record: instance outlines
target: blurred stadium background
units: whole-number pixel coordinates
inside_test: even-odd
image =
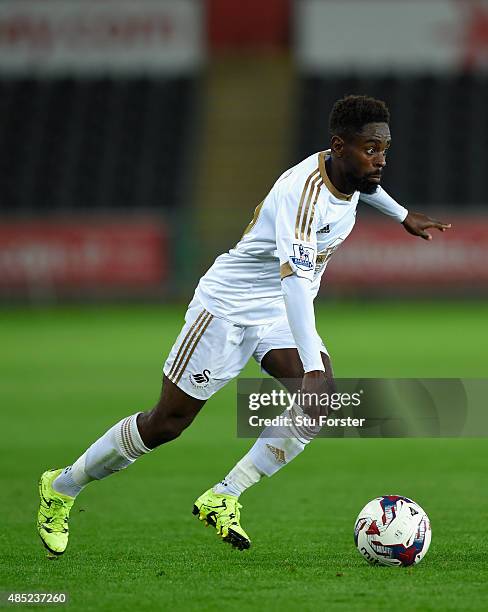
[[[105,483],[88,487],[72,515],[70,549],[59,563],[46,562],[34,528],[39,473],[48,467],[67,465],[105,430],[125,415],[151,407],[159,394],[162,363],[181,328],[184,311],[199,278],[215,257],[236,244],[254,209],[283,169],[328,145],[327,119],[334,99],[349,93],[365,93],[386,99],[392,113],[393,142],[384,186],[403,204],[453,223],[453,230],[429,243],[412,237],[376,211],[360,205],[357,227],[331,262],[316,309],[318,328],[333,356],[336,375],[346,377],[487,377],[488,219],[485,188],[488,159],[488,1],[399,0],[0,0],[0,405],[4,414],[0,458],[0,488],[9,502],[2,505],[0,590],[68,590],[73,610],[257,610],[390,610],[393,602],[407,602],[411,610],[487,610],[486,540],[479,533],[487,518],[486,441],[470,439],[318,440],[282,473],[245,493],[243,521],[255,541],[250,555],[238,557],[196,524],[190,512],[194,498],[226,473],[251,444],[235,437],[235,385],[228,385],[212,399],[183,437]],[[393,491],[421,502],[433,522],[434,539],[426,559],[413,573],[372,571],[356,553],[352,540],[353,521],[368,499]],[[243,374],[260,376],[257,364],[250,363]]]
[[[384,186],[403,204],[453,222],[455,230],[430,244],[413,239],[363,204],[357,228],[330,265],[324,292],[328,297],[395,296],[485,296],[488,277],[488,220],[484,187],[488,165],[488,7],[487,1],[279,0],[260,1],[196,0],[1,0],[0,13],[0,301],[38,305],[70,301],[188,301],[197,280],[217,254],[232,247],[273,181],[287,167],[328,144],[327,119],[333,100],[347,93],[365,93],[386,99],[392,114],[393,144]]]

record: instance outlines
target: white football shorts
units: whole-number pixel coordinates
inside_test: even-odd
[[[286,316],[281,317],[270,323],[262,325],[244,326],[235,324],[210,314],[195,297],[190,304],[185,316],[185,323],[164,365],[163,372],[169,379],[187,394],[198,399],[207,400],[228,382],[238,376],[249,360],[251,356],[260,364],[266,353],[273,349],[288,348],[297,348]],[[322,341],[322,352],[328,354]]]

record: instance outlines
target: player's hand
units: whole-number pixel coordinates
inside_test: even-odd
[[[321,394],[326,393],[327,389],[325,372],[319,370],[305,373],[303,377],[301,389],[302,397],[302,402],[301,406],[304,412],[313,419],[317,419],[321,415],[327,416],[328,411],[326,406],[321,406],[318,400],[320,400]],[[303,394],[311,394],[311,399],[307,398],[303,398]]]
[[[421,213],[409,212],[403,223],[402,223],[407,232],[415,236],[421,237],[426,240],[432,240],[432,235],[426,231],[427,229],[434,228],[442,232],[451,228],[451,223],[447,224],[431,218]]]

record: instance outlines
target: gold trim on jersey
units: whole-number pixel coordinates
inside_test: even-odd
[[[317,201],[321,186],[323,183],[319,174],[317,177],[313,179],[309,192],[306,205],[304,210],[302,222],[300,232],[300,239],[305,241],[306,236],[310,236],[310,225],[309,212],[312,219],[313,219],[314,209]],[[315,194],[314,200],[311,209],[310,204],[312,200],[312,196]]]
[[[320,189],[323,184],[322,180],[318,186],[318,187],[315,198],[313,203],[312,208],[305,239],[309,243],[311,239],[311,234],[315,212],[316,205],[320,191]]]
[[[250,222],[245,229],[241,237],[241,241],[246,234],[250,232],[256,223],[258,219],[262,207],[264,203],[264,199],[255,209],[253,215],[253,216]]]
[[[206,310],[202,310],[191,326],[182,342],[175,358],[171,369],[168,374],[168,378],[174,383],[178,382],[181,376],[175,380],[175,377],[194,339],[203,325],[208,321],[208,324],[213,317]],[[197,341],[198,343],[199,337]]]
[[[304,239],[310,243],[312,229],[316,206],[322,185],[324,185],[322,179],[316,186],[316,193],[312,205],[310,213],[310,217],[306,228],[306,232],[304,234]]]
[[[345,194],[336,189],[332,183],[327,173],[325,163],[326,159],[330,154],[330,150],[319,153],[319,167],[322,179],[327,188],[332,194],[336,198],[346,201],[351,201],[353,194]]]
[[[298,241],[300,238],[300,223],[302,215],[303,204],[308,193],[309,193],[310,183],[314,181],[320,177],[320,171],[318,167],[309,175],[307,179],[301,196],[296,219],[295,232],[295,237]],[[307,201],[307,213],[311,197],[312,193],[311,192]],[[306,219],[306,213],[305,216]]]
[[[293,271],[289,262],[284,262],[280,267],[280,276],[281,280],[293,274]]]

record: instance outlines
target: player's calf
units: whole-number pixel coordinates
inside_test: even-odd
[[[292,417],[290,425],[274,427],[266,427],[247,454],[238,462],[225,478],[204,494],[195,503],[194,513],[199,515],[200,519],[212,524],[209,519],[215,518],[212,513],[220,511],[216,501],[221,497],[231,497],[236,500],[244,491],[258,482],[264,476],[272,476],[299,455],[319,432],[320,427],[310,427],[298,424],[303,421],[294,417],[305,414],[300,406],[294,406],[290,414],[286,412],[287,417]],[[300,389],[303,370],[296,349],[276,349],[267,353],[261,363],[266,370],[286,386],[293,393]],[[328,355],[322,354],[326,374],[324,379],[328,392],[334,389],[331,364]]]
[[[53,483],[54,491],[74,498],[91,481],[100,480],[129,466],[142,456],[157,446],[175,438],[191,423],[204,402],[195,400],[178,389],[171,381],[166,380],[161,398],[154,409],[145,413],[134,414],[119,421],[90,446],[74,463],[63,470]]]
[[[152,410],[139,415],[137,422],[140,434],[146,445],[151,449],[177,438],[192,422],[205,403],[205,401],[191,397],[180,389],[165,376],[161,398]]]
[[[146,413],[135,414],[125,418],[114,425],[97,440],[71,465],[61,470],[45,472],[41,478],[40,493],[41,497],[38,519],[38,530],[44,545],[54,554],[62,554],[67,546],[69,511],[75,498],[88,483],[95,480],[100,480],[127,467],[155,447],[177,437],[192,421],[204,403],[185,394],[169,381],[165,381],[165,387],[160,400],[154,409]]]

